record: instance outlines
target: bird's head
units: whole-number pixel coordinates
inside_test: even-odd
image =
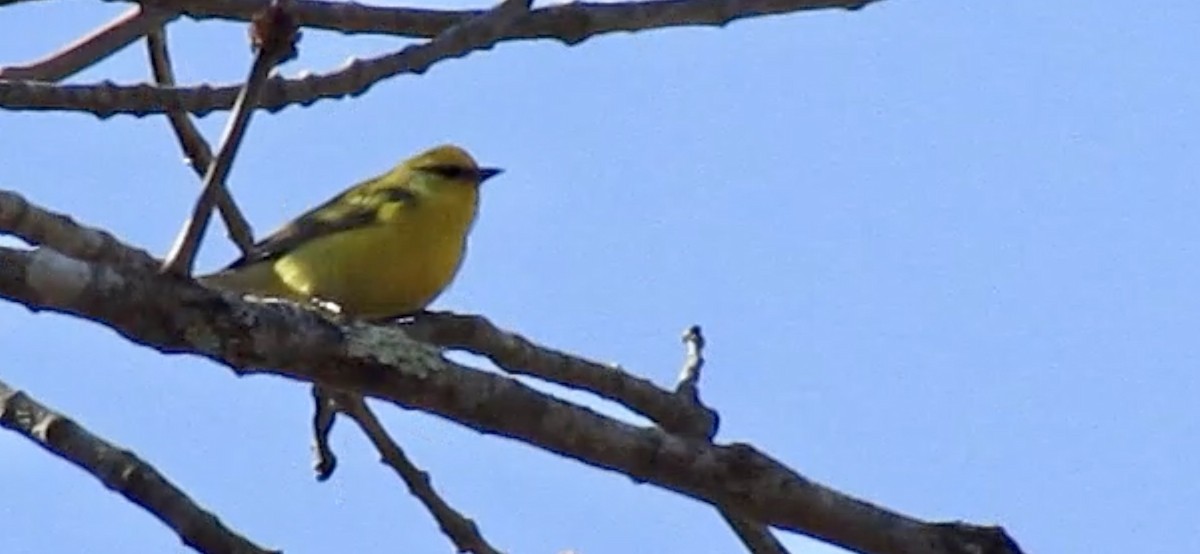
[[[471,156],[462,148],[452,145],[441,145],[425,151],[408,160],[404,165],[415,174],[425,178],[421,180],[433,186],[447,185],[476,187],[483,182],[501,173],[502,169],[486,167],[481,168]]]

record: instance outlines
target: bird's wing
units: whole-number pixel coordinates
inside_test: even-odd
[[[411,191],[394,187],[371,187],[374,182],[368,181],[341,194],[302,215],[254,245],[251,250],[224,269],[229,270],[264,261],[276,259],[290,252],[300,245],[319,237],[367,226],[375,223],[382,207],[391,204],[414,204],[417,199]]]

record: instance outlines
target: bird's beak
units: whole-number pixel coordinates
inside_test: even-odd
[[[479,176],[479,183],[482,183],[487,180],[500,174],[505,170],[497,168],[481,168],[478,170]]]

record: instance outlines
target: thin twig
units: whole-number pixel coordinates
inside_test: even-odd
[[[314,402],[314,407],[312,421],[314,441],[313,446],[315,457],[313,467],[318,481],[326,481],[331,477],[337,466],[337,458],[329,443],[329,437],[336,422],[337,408],[332,391],[315,383],[311,388],[311,392]]]
[[[681,338],[685,346],[685,360],[680,373],[673,396],[681,403],[689,407],[694,413],[712,414],[713,422],[712,426],[708,428],[698,427],[668,430],[689,438],[700,439],[711,441],[715,436],[719,423],[719,416],[716,411],[704,405],[700,399],[699,388],[701,373],[705,361],[703,352],[706,344],[701,327],[697,325],[691,325],[683,334]]]
[[[58,82],[99,62],[130,44],[152,29],[161,26],[180,15],[176,12],[140,7],[134,7],[56,52],[28,64],[0,67],[0,79]]]
[[[681,396],[687,402],[702,406],[699,396],[699,384],[704,363],[704,350],[706,343],[700,325],[692,325],[682,334],[682,340],[685,346],[685,359],[674,394]],[[742,516],[727,508],[717,508],[722,517],[752,554],[788,554],[788,550],[771,532],[768,526],[756,520]]]
[[[222,524],[216,515],[203,509],[184,492],[172,484],[152,466],[130,451],[124,450],[93,434],[73,420],[42,405],[26,394],[0,381],[0,425],[25,437],[57,456],[88,472],[108,488],[119,493],[170,527],[189,546],[203,553],[268,553],[273,551],[260,547]]]
[[[716,413],[697,403],[690,402],[687,398],[662,389],[647,380],[623,371],[618,367],[602,364],[577,356],[540,346],[517,334],[499,328],[482,316],[456,314],[449,312],[425,312],[401,327],[406,333],[419,340],[447,348],[464,350],[490,359],[496,366],[509,373],[532,376],[546,381],[589,392],[618,403],[646,417],[665,430],[682,436],[710,438],[717,432],[719,421]]]
[[[208,168],[212,166],[213,159],[209,145],[192,122],[189,115],[181,110],[169,110],[167,116],[173,130],[189,162],[189,166],[203,179]],[[223,219],[230,238],[243,254],[248,252],[254,244],[252,229],[232,198],[227,188],[222,186],[216,188],[216,205]],[[147,32],[147,48],[155,81],[159,86],[174,87],[175,81],[167,44],[166,26],[160,26]]]
[[[736,19],[836,7],[858,7],[877,0],[655,0],[614,4],[566,4],[530,11],[506,25],[475,29],[470,35],[456,37],[460,42],[436,40],[375,58],[351,61],[336,71],[290,79],[276,77],[267,82],[258,107],[273,113],[292,105],[307,106],[319,100],[358,96],[383,79],[406,73],[422,73],[438,62],[491,47],[500,41],[554,36],[570,44],[598,34],[682,26],[723,26]],[[83,85],[66,85],[0,80],[0,108],[19,110],[63,110],[88,112],[103,119],[118,114],[141,116],[178,109],[197,115],[231,108],[242,88],[240,84],[174,88],[106,83]],[[387,23],[397,18],[364,18],[354,3],[298,1],[302,6],[327,5],[327,13],[353,14],[346,21]],[[481,12],[467,11],[431,15],[439,23],[422,27],[422,37],[435,28],[440,35]],[[248,0],[205,0],[203,4],[236,12],[237,18],[243,18]],[[170,8],[173,4],[164,0],[153,5]]]
[[[695,404],[700,404],[699,393],[699,381],[704,363],[703,352],[705,342],[700,325],[692,325],[684,332],[682,339],[686,348],[686,357],[676,387],[675,393],[684,397],[688,401]]]
[[[459,552],[468,552],[476,554],[501,554],[482,537],[476,524],[449,505],[433,488],[428,473],[415,466],[408,458],[401,447],[392,439],[361,396],[344,393],[331,393],[339,410],[354,420],[368,437],[381,456],[381,462],[391,467],[404,482],[411,493],[420,500],[437,522],[443,533],[452,541]]]
[[[221,140],[217,155],[205,175],[203,188],[192,213],[178,237],[163,265],[162,271],[182,275],[189,275],[213,209],[242,139],[246,128],[255,109],[260,92],[270,70],[280,61],[295,55],[295,42],[298,36],[294,22],[287,14],[287,0],[272,3],[261,22],[253,24],[258,52],[245,85],[235,104],[233,113]]]

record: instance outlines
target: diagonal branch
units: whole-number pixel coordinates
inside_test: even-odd
[[[0,425],[29,439],[50,452],[91,474],[108,488],[121,494],[150,513],[169,527],[189,546],[203,553],[265,554],[272,552],[253,543],[227,527],[213,514],[203,509],[153,467],[131,452],[122,449],[93,434],[72,420],[42,405],[23,392],[13,389],[0,380]]]
[[[751,446],[743,444],[716,445],[634,426],[534,390],[512,379],[447,361],[436,349],[407,337],[399,328],[356,323],[337,325],[308,310],[285,302],[257,303],[205,288],[192,281],[162,275],[143,266],[127,267],[76,260],[44,247],[31,251],[0,248],[0,297],[30,308],[70,314],[106,325],[131,340],[166,353],[192,353],[233,368],[239,375],[266,373],[384,400],[403,408],[421,410],[485,433],[517,440],[599,468],[620,472],[639,482],[650,483],[785,530],[799,532],[854,551],[873,554],[1015,554],[1021,551],[1002,528],[958,523],[931,523],[908,517],[839,492],[808,479]],[[6,210],[0,195],[0,214]]]
[[[421,26],[423,36],[454,33],[454,40],[437,40],[407,47],[395,53],[364,60],[353,60],[339,70],[292,79],[277,77],[267,82],[258,106],[273,113],[294,104],[307,105],[317,101],[361,95],[382,79],[408,73],[421,74],[440,61],[464,56],[473,51],[489,49],[500,41],[545,37],[555,37],[571,45],[598,34],[679,26],[721,26],[742,18],[835,7],[848,8],[860,7],[879,0],[655,0],[615,4],[567,4],[543,8],[519,15],[508,24],[464,25],[481,11],[427,12],[428,19],[438,24]],[[140,117],[177,108],[197,115],[231,109],[241,85],[164,88],[146,84],[126,85],[107,83],[84,85],[58,85],[31,82],[0,80],[0,108],[19,110],[62,110],[87,112],[104,119],[121,113]],[[352,21],[376,21],[355,12],[355,4],[329,2],[326,13],[355,14]],[[238,18],[243,19],[250,0],[211,1],[212,6],[236,5]],[[425,11],[407,10],[402,17],[379,17],[378,22],[401,20]],[[324,4],[296,1],[302,14],[305,7]],[[155,6],[171,7],[171,3],[164,0]]]
[[[296,55],[295,45],[300,37],[288,11],[288,0],[276,0],[257,17],[251,27],[251,36],[257,52],[245,85],[239,94],[215,157],[206,168],[201,193],[190,215],[162,266],[162,271],[183,275],[190,274],[204,234],[218,198],[229,197],[225,181],[257,103],[269,71],[277,64]]]
[[[760,522],[743,517],[722,508],[720,514],[724,520],[734,531],[751,554],[790,554],[785,546],[773,535],[768,527]]]
[[[478,554],[501,554],[481,536],[476,524],[451,507],[434,489],[428,474],[415,466],[396,442],[392,439],[362,398],[351,394],[333,392],[333,397],[338,409],[355,421],[367,436],[380,454],[382,462],[391,467],[404,482],[408,489],[427,509],[435,519],[443,533],[453,542],[458,552]]]
[[[213,163],[211,149],[191,120],[188,114],[180,110],[169,110],[167,116],[173,130],[189,162],[190,166],[202,180],[207,170]],[[228,235],[243,254],[249,252],[254,243],[251,227],[229,193],[227,188],[222,186],[216,189],[216,205],[225,223]],[[160,26],[147,33],[147,48],[155,80],[159,86],[175,86],[174,74],[167,46],[167,38],[165,26]]]
[[[147,269],[157,267],[158,262],[146,251],[127,246],[104,230],[81,226],[68,216],[47,211],[31,203],[16,193],[0,189],[0,234],[8,234],[32,245],[47,245],[76,259],[109,263],[124,267]]]
[[[130,44],[151,30],[177,18],[179,14],[140,7],[134,7],[93,31],[58,51],[29,64],[0,67],[0,79],[57,82],[83,70],[99,62]]]
[[[619,368],[540,346],[517,334],[502,330],[482,316],[461,315],[448,312],[428,312],[419,316],[410,324],[402,326],[405,332],[417,339],[447,348],[458,349],[489,358],[498,367],[511,374],[532,376],[546,381],[586,391],[616,402],[656,423],[659,427],[682,436],[710,438],[717,432],[718,421],[716,413],[699,404],[685,401],[675,394],[658,387],[648,380],[626,373]]]

